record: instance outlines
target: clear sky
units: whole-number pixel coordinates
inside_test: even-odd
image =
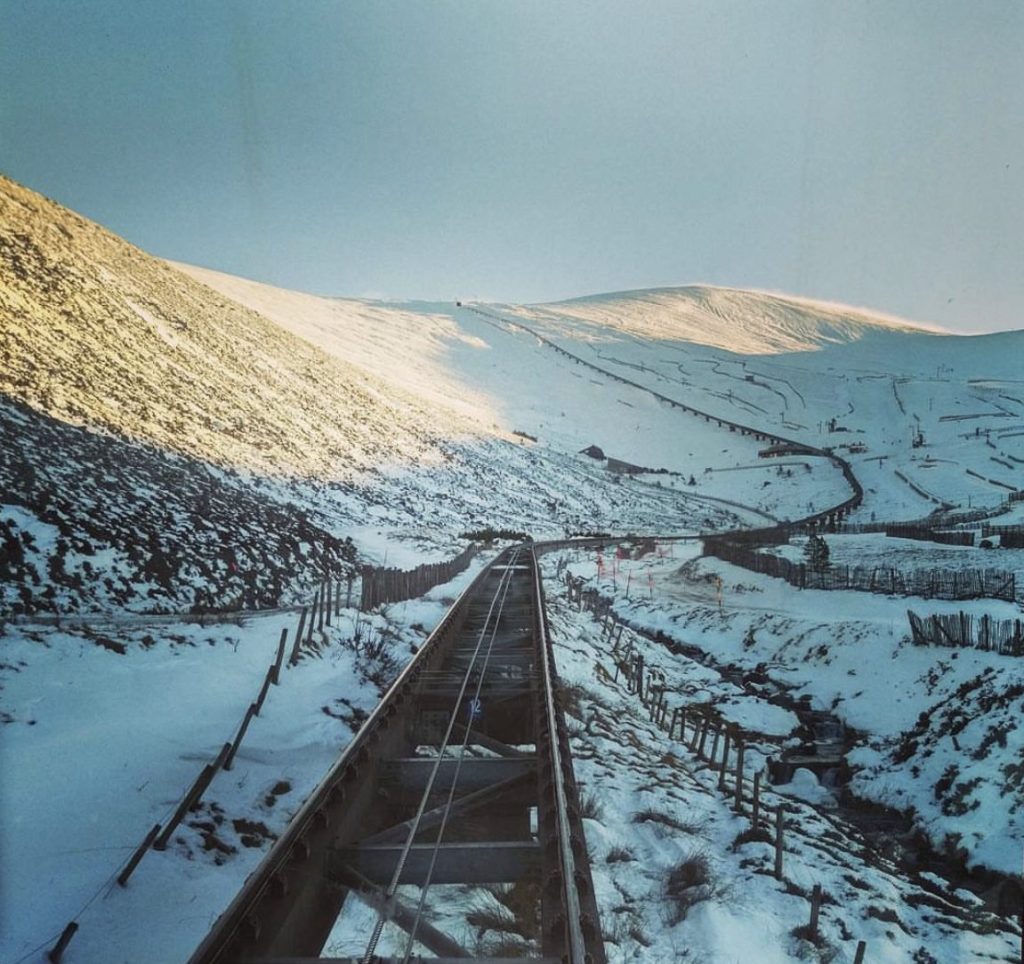
[[[860,304],[968,331],[1024,327],[1024,5],[1018,0],[786,0],[619,2],[592,0],[239,1],[201,0],[0,0],[0,169],[157,254],[320,294],[539,301],[612,290],[701,282],[772,289]]]

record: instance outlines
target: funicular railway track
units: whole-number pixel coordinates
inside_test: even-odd
[[[374,928],[360,937],[361,955],[334,961],[419,961],[419,944],[440,959],[497,960],[476,956],[423,919],[430,885],[524,883],[537,898],[536,954],[514,960],[604,964],[605,958],[566,730],[556,702],[556,681],[539,570],[532,546],[507,549],[476,577],[390,688],[367,721],[191,957],[190,964],[254,961],[296,964],[317,959],[347,899],[355,896],[378,911]],[[390,920],[390,946],[402,945],[398,955],[378,956],[378,944]],[[418,896],[409,898],[407,884],[419,886]]]
[[[566,730],[556,703],[556,678],[536,552],[602,546],[632,537],[620,535],[550,541],[507,549],[477,576],[386,693],[380,703],[191,957],[188,964],[301,964],[332,960],[339,964],[421,960],[414,952],[417,941],[435,956],[422,960],[535,961],[602,964],[606,961]],[[514,958],[478,957],[423,920],[424,901],[430,884],[489,884],[533,880],[539,896],[540,929],[535,956]],[[764,441],[798,446],[837,465],[852,492],[844,501],[801,518],[758,529],[739,529],[718,537],[758,541],[816,527],[832,527],[862,503],[863,490],[848,462],[834,453],[700,411],[572,354],[531,328],[473,307],[469,310],[524,331],[577,362],[685,412]],[[354,896],[378,910],[362,956],[331,959],[319,955],[348,897]],[[377,956],[377,944],[389,920],[407,934],[399,956]],[[420,886],[420,900],[411,906],[396,890],[411,883]],[[701,538],[697,533],[669,538]]]

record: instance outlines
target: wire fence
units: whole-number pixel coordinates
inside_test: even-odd
[[[941,544],[964,546],[974,546],[974,533],[970,531],[959,530],[945,531],[918,526],[891,524],[886,526],[884,530],[887,537],[892,537],[922,541],[928,541]]]
[[[249,704],[232,739],[221,746],[216,756],[204,766],[170,813],[151,828],[126,861],[118,867],[68,924],[58,936],[51,937],[32,953],[56,941],[46,955],[53,964],[58,964],[71,940],[79,928],[78,920],[100,893],[113,886],[113,882],[124,888],[147,852],[166,850],[179,826],[199,805],[218,772],[231,770],[237,753],[254,717],[258,717],[270,692],[271,686],[280,684],[282,668],[298,663],[304,648],[314,649],[323,643],[325,629],[332,626],[332,616],[341,615],[341,594],[337,580],[326,579],[316,591],[311,606],[301,608],[290,654],[286,657],[288,628],[282,629],[274,660],[269,665],[254,701]]]
[[[1024,548],[1024,525],[1016,525],[996,526],[984,524],[981,530],[981,535],[983,539],[998,537],[1003,548]]]

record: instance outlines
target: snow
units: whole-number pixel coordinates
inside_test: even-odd
[[[788,961],[814,959],[810,946],[793,933],[808,922],[810,890],[819,883],[827,896],[821,911],[822,959],[852,960],[857,940],[866,940],[869,961],[909,961],[923,947],[941,964],[986,959],[1012,960],[1020,941],[1006,922],[981,921],[976,896],[958,897],[940,877],[908,879],[834,811],[834,801],[811,773],[798,773],[795,783],[773,789],[765,780],[762,805],[774,808],[784,793],[788,809],[783,883],[773,880],[774,845],[738,836],[749,827],[749,815],[737,816],[717,788],[719,775],[649,721],[647,713],[613,676],[610,643],[589,613],[567,605],[552,559],[545,564],[556,661],[562,681],[573,688],[575,701],[567,712],[576,774],[583,795],[597,799],[597,814],[585,827],[609,961]],[[680,921],[680,903],[668,894],[670,873],[697,854],[708,859],[709,885],[690,890],[685,914]],[[660,661],[683,691],[695,672],[707,679],[708,668],[649,644],[644,655]],[[749,781],[773,746],[764,740],[749,745],[745,768]],[[937,915],[917,898],[922,888],[943,910]],[[887,923],[891,913],[900,925]]]
[[[762,355],[811,350],[856,339],[875,329],[929,331],[933,329],[890,316],[838,304],[772,293],[707,286],[687,286],[596,295],[530,308],[575,321],[583,319],[598,329],[619,329],[647,340],[674,341],[718,347],[740,354]]]
[[[911,646],[906,617],[907,607],[930,613],[983,612],[995,618],[1020,618],[1018,604],[994,600],[951,602],[840,591],[794,590],[781,580],[739,569],[713,558],[696,559],[699,550],[693,543],[676,543],[671,557],[653,555],[641,560],[620,560],[614,584],[608,573],[599,581],[594,552],[568,558],[568,569],[615,599],[616,612],[638,626],[663,632],[677,641],[697,644],[716,659],[752,669],[761,664],[795,695],[808,694],[816,708],[827,709],[867,737],[847,758],[855,770],[850,788],[858,795],[900,809],[913,808],[916,823],[940,847],[953,834],[969,863],[1016,875],[1024,834],[1019,807],[1006,805],[1007,795],[1017,801],[1021,790],[1004,768],[1017,766],[1024,742],[1015,721],[1024,705],[1018,660],[992,652]],[[683,693],[692,688],[693,670],[664,651],[646,654]],[[957,766],[956,783],[944,797],[935,787],[953,763]],[[910,755],[901,759],[898,750],[924,718],[929,723],[917,736]],[[625,581],[631,572],[632,598],[625,598]],[[752,629],[753,645],[742,642]],[[848,537],[828,537],[832,545]]]
[[[797,767],[790,782],[786,784],[783,792],[788,796],[796,797],[809,803],[822,807],[833,807],[837,804],[834,795],[826,788],[822,786],[817,777],[811,770]]]
[[[153,824],[164,823],[201,769],[231,740],[276,653],[281,628],[295,629],[294,613],[251,619],[242,626],[161,625],[118,632],[128,651],[122,656],[96,644],[87,634],[19,625],[5,638],[2,680],[5,711],[12,717],[4,729],[5,770],[13,776],[0,784],[5,869],[33,886],[0,888],[0,959],[17,960],[75,916],[82,923],[74,948],[78,960],[153,961],[153,946],[160,947],[161,961],[186,958],[269,846],[270,837],[248,847],[232,820],[260,821],[276,836],[336,758],[381,693],[371,676],[375,668],[354,651],[351,641],[357,619],[365,634],[394,633],[388,653],[399,667],[486,562],[483,555],[455,579],[419,599],[387,607],[387,618],[344,610],[318,652],[286,670],[250,726],[230,772],[219,772],[204,797],[201,816],[186,818],[165,852],[149,851],[124,890],[110,882]],[[202,833],[187,824],[213,819],[216,804],[227,818],[216,833],[234,853],[204,849]],[[268,804],[268,792],[283,780],[291,788]]]
[[[337,578],[365,563],[408,568],[454,556],[474,529],[505,528],[543,538],[590,531],[690,534],[795,518],[845,500],[850,490],[832,463],[819,457],[759,458],[764,443],[666,405],[651,394],[848,457],[866,493],[853,522],[922,518],[940,506],[992,509],[995,523],[1024,521],[1024,504],[1002,501],[1024,481],[1024,390],[1018,377],[1024,332],[957,338],[871,312],[768,293],[696,287],[595,296],[554,305],[464,305],[319,298],[156,259],[9,181],[0,179],[0,204],[20,259],[0,288],[10,364],[0,374],[0,548],[4,780],[0,785],[5,870],[17,884],[0,889],[0,959],[30,958],[74,916],[82,923],[67,960],[184,959],[342,749],[387,682],[482,563],[423,597],[363,615],[347,610],[316,652],[288,671],[251,727],[232,772],[218,774],[203,804],[164,853],[149,852],[124,890],[109,880],[154,822],[163,821],[200,769],[230,739],[276,651],[277,638],[329,566]],[[970,865],[1017,875],[1023,846],[1019,661],[993,653],[912,647],[905,610],[1021,618],[1017,602],[955,602],[804,590],[699,555],[699,543],[681,541],[598,570],[594,553],[560,553],[546,561],[558,671],[579,697],[570,722],[577,780],[598,805],[585,827],[611,960],[796,961],[817,953],[793,933],[807,919],[809,888],[824,885],[823,952],[847,960],[862,937],[875,961],[1015,959],[1020,937],[968,891],[936,874],[898,869],[848,825],[832,791],[806,770],[765,797],[793,808],[785,884],[771,878],[772,845],[737,837],[749,826],[716,792],[716,776],[655,727],[615,677],[608,644],[588,615],[565,606],[553,571],[558,559],[612,599],[621,618],[690,648],[675,651],[631,631],[625,639],[671,682],[670,704],[706,703],[750,734],[749,773],[798,742],[798,716],[741,679],[753,670],[843,720],[856,743],[848,755],[855,795],[906,811],[935,847]],[[835,564],[1024,568],[1022,551],[965,549],[871,535],[827,536]],[[252,579],[263,613],[201,627],[185,617],[203,593],[229,609]],[[671,871],[703,853],[712,882],[685,911],[665,894]],[[430,907],[438,922],[461,937],[469,894],[440,891]],[[364,634],[388,634],[393,660],[375,664],[355,645],[357,623]],[[606,459],[580,454],[596,444]]]

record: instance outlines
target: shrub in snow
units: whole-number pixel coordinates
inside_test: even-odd
[[[814,571],[821,572],[825,571],[829,568],[830,560],[829,548],[824,538],[816,534],[811,534],[804,549],[804,555],[808,568]]]
[[[711,899],[719,894],[720,889],[714,878],[707,854],[702,851],[693,851],[671,870],[666,881],[666,895],[674,909],[672,924],[680,923],[686,917],[690,909],[698,903]]]

